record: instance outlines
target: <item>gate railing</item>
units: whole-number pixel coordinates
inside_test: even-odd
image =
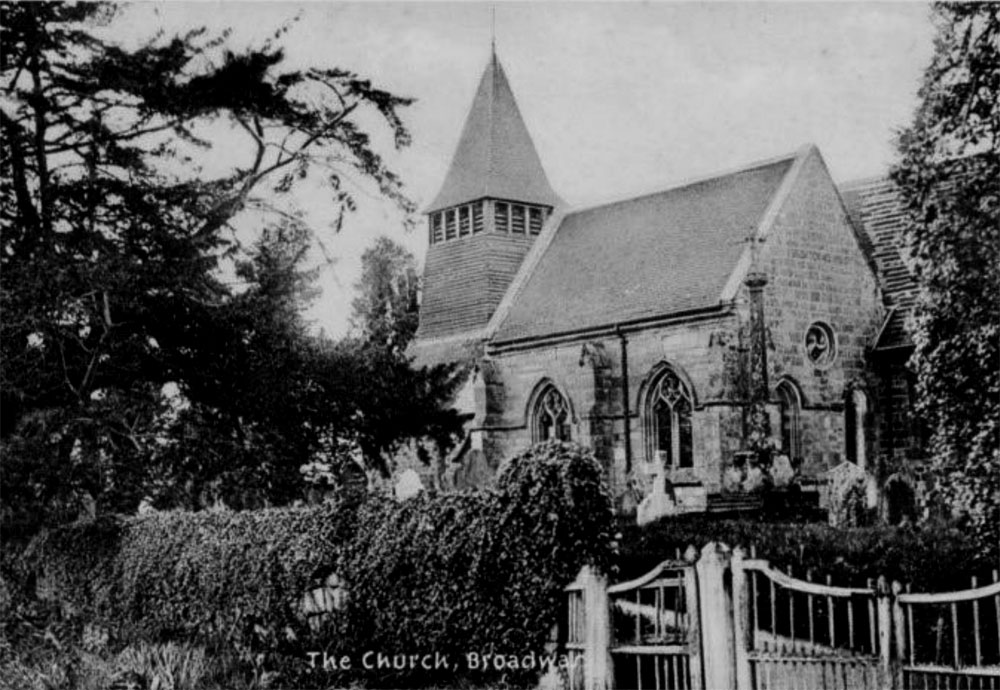
[[[570,690],[649,689],[659,690],[772,690],[822,688],[830,689],[947,690],[1000,690],[1000,578],[994,570],[991,583],[980,587],[974,577],[971,589],[939,594],[911,593],[897,582],[869,581],[867,587],[841,587],[795,578],[738,549],[711,542],[699,554],[692,546],[682,558],[664,562],[638,579],[608,587],[604,577],[587,566],[567,589],[566,649],[570,662]]]
[[[856,688],[882,688],[888,686],[890,654],[890,601],[888,588],[883,580],[867,588],[837,587],[796,579],[770,566],[766,560],[746,559],[742,549],[736,548],[731,559],[733,599],[734,646],[737,688],[768,690],[787,688],[828,688],[832,690],[850,690]]]
[[[616,687],[648,687],[654,690],[701,690],[700,633],[697,582],[694,568],[697,552],[691,547],[685,557],[663,562],[643,577],[607,588],[611,610],[611,637],[612,679]]]
[[[979,587],[976,578],[972,578],[972,589],[940,594],[910,593],[894,582],[893,624],[897,659],[897,687],[910,688],[974,689],[1000,689],[1000,584],[995,570],[992,584]]]

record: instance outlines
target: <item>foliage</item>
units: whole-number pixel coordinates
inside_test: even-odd
[[[203,679],[208,675],[209,665],[204,649],[184,644],[169,643],[160,645],[141,644],[133,647],[128,647],[118,655],[117,660],[120,674],[143,679],[143,687],[156,688],[163,690],[198,690],[203,684]]]
[[[126,639],[200,641],[250,647],[264,630],[298,626],[301,598],[316,577],[331,569],[342,545],[348,542],[354,523],[353,509],[328,504],[311,508],[293,508],[235,512],[212,511],[159,513],[125,520],[111,517],[56,529],[36,541],[26,558],[39,566],[40,586],[93,622],[108,626]]]
[[[426,432],[445,445],[457,423],[433,415],[450,393],[448,372],[414,372],[400,365],[384,372],[381,362],[352,343],[341,345],[311,337],[299,312],[311,293],[306,254],[323,239],[304,225],[297,209],[296,189],[317,180],[329,191],[336,228],[355,202],[347,186],[381,194],[407,213],[414,209],[371,137],[383,131],[396,149],[411,140],[398,112],[411,101],[378,89],[361,76],[336,68],[289,69],[278,46],[287,25],[259,47],[237,52],[226,49],[227,35],[209,36],[203,29],[180,36],[155,35],[137,49],[119,46],[111,33],[119,6],[84,3],[0,3],[0,126],[0,220],[3,248],[0,258],[0,433],[4,478],[3,527],[64,523],[81,512],[132,512],[144,497],[166,506],[202,507],[222,499],[238,507],[288,503],[300,486],[298,468],[341,439],[356,439],[375,457],[400,441],[400,434]],[[412,419],[402,430],[375,426],[401,418]]]
[[[388,237],[381,236],[361,255],[362,275],[355,287],[359,293],[352,303],[352,317],[355,327],[359,329],[363,340],[376,346],[402,354],[415,334],[418,323],[417,293],[418,287],[414,259],[411,253]]]
[[[665,518],[645,526],[621,525],[622,545],[618,564],[623,577],[638,577],[663,560],[675,558],[678,548],[682,554],[691,544],[700,549],[710,541],[722,542],[733,548],[754,546],[758,557],[770,560],[773,565],[784,569],[793,568],[796,576],[803,577],[809,569],[820,580],[829,574],[837,584],[864,586],[867,580],[881,576],[911,584],[914,591],[952,591],[968,586],[967,577],[996,567],[997,550],[984,551],[961,530],[941,525],[929,525],[922,528],[877,526],[853,528],[833,527],[824,524],[770,522],[751,519],[723,519],[703,514],[690,514]]]
[[[163,513],[123,520],[106,518],[59,528],[36,540],[25,559],[40,573],[39,585],[91,621],[109,626],[119,638],[131,641],[205,643],[221,651],[237,649],[271,654],[283,677],[301,683],[333,682],[333,676],[306,673],[304,649],[350,654],[357,662],[366,650],[414,654],[452,654],[455,665],[470,649],[508,654],[541,653],[558,614],[562,590],[586,562],[609,569],[612,556],[612,508],[599,465],[592,455],[576,446],[556,442],[537,446],[511,460],[501,473],[495,490],[431,496],[424,493],[401,503],[374,496],[357,508],[332,505],[239,512]],[[335,571],[347,583],[347,609],[316,634],[305,627],[299,608],[302,596],[317,580]],[[455,680],[461,669],[454,666],[446,671],[393,673],[382,670],[368,680],[393,685]]]
[[[1000,10],[995,3],[941,4],[935,8],[938,32],[932,62],[926,70],[913,123],[899,137],[900,162],[891,175],[902,191],[909,217],[907,231],[921,293],[913,325],[915,351],[911,359],[917,378],[918,409],[932,431],[930,443],[932,490],[929,498],[941,510],[959,512],[983,545],[995,545],[1000,538],[1000,483],[1000,320],[1000,67]]]
[[[571,444],[552,442],[536,446],[510,460],[500,473],[495,491],[431,497],[423,493],[402,503],[379,499],[366,505],[358,521],[360,534],[342,564],[344,578],[350,583],[348,620],[350,653],[371,649],[410,654],[441,653],[456,661],[469,651],[492,651],[499,654],[541,653],[559,610],[562,588],[573,580],[583,564],[590,563],[606,569],[610,564],[612,508],[599,465],[589,452]],[[449,681],[457,671],[380,672],[372,681],[392,685]]]

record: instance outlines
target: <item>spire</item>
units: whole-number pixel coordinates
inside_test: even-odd
[[[504,71],[496,54],[494,39],[490,60],[481,79],[452,161],[441,190],[427,209],[427,213],[484,198],[502,199],[555,207],[563,203],[552,189],[520,113]]]

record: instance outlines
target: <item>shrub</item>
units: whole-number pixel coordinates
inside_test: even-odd
[[[645,526],[622,525],[623,544],[618,562],[623,578],[638,576],[692,544],[699,548],[711,541],[723,542],[731,547],[755,545],[758,557],[767,559],[775,566],[785,569],[792,567],[795,575],[802,577],[809,568],[817,576],[830,575],[835,583],[864,586],[868,578],[884,577],[910,583],[915,591],[946,591],[966,588],[969,584],[968,576],[995,566],[989,555],[984,553],[961,531],[940,524],[921,528],[880,526],[849,528],[832,527],[824,524],[775,523],[746,519],[722,519],[704,514],[690,514],[665,518]]]
[[[613,524],[611,502],[602,480],[602,470],[589,452],[571,444],[553,442],[537,446],[511,460],[498,476],[496,490],[436,497],[423,495],[402,503],[385,500],[369,502],[358,519],[359,534],[343,562],[343,576],[351,584],[347,617],[351,647],[342,650],[356,659],[365,650],[410,654],[445,654],[453,668],[429,672],[419,669],[390,673],[383,669],[367,680],[391,685],[455,682],[456,664],[463,665],[466,651],[522,656],[530,652],[541,653],[560,611],[563,589],[586,563],[610,568]],[[507,675],[509,680],[531,680],[533,673]]]
[[[255,625],[282,627],[299,623],[298,606],[312,579],[334,565],[339,546],[347,541],[353,529],[353,509],[326,505],[322,506],[240,512],[162,513],[127,519],[111,517],[65,527],[41,536],[25,556],[36,565],[41,590],[50,589],[53,596],[94,622],[107,624],[125,638],[165,641],[180,639],[242,644],[253,643]]]
[[[258,664],[256,650],[268,653],[282,683],[305,687],[354,680],[308,671],[307,651],[351,654],[356,671],[364,652],[449,655],[452,666],[429,673],[418,667],[397,672],[378,668],[366,680],[390,685],[457,682],[466,651],[512,654],[542,653],[552,626],[559,618],[563,589],[587,562],[606,570],[612,566],[612,507],[599,464],[590,453],[575,445],[555,442],[538,446],[512,459],[500,474],[494,490],[437,496],[425,493],[401,503],[375,496],[359,507],[325,506],[245,512],[163,513],[135,518],[107,518],[58,529],[36,540],[27,556],[57,599],[69,603],[89,620],[106,624],[127,641],[200,643]],[[302,597],[315,580],[336,571],[347,586],[347,607],[315,634],[304,625],[299,609]],[[475,674],[474,680],[487,680],[500,674]],[[529,682],[533,672],[517,677]]]

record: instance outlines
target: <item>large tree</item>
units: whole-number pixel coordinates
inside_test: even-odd
[[[352,320],[362,339],[374,344],[403,353],[416,332],[418,321],[418,282],[414,257],[409,251],[386,236],[381,236],[361,255],[362,275],[355,287],[358,294],[352,303]]]
[[[298,314],[309,283],[301,265],[311,235],[295,217],[294,193],[301,180],[320,179],[326,184],[334,218],[355,207],[344,176],[373,188],[408,213],[413,206],[374,145],[370,131],[381,126],[397,148],[410,142],[398,111],[410,101],[376,88],[359,76],[336,68],[287,69],[278,43],[285,29],[259,48],[236,52],[226,49],[226,37],[199,31],[172,37],[158,34],[136,49],[108,40],[118,7],[87,3],[5,3],[0,3],[0,231],[1,369],[4,511],[35,504],[51,510],[89,492],[103,509],[128,508],[157,480],[176,489],[188,480],[239,474],[275,500],[286,498],[293,469],[328,426],[359,418],[344,376],[328,372],[357,370],[353,359],[309,338]]]
[[[930,455],[931,502],[958,511],[988,544],[996,545],[1000,500],[1000,6],[995,3],[939,4],[933,9],[937,27],[934,58],[925,73],[914,122],[898,137],[901,160],[891,175],[901,189],[909,212],[908,235],[921,294],[913,325],[915,351],[911,361],[917,375],[918,409],[931,428]]]

